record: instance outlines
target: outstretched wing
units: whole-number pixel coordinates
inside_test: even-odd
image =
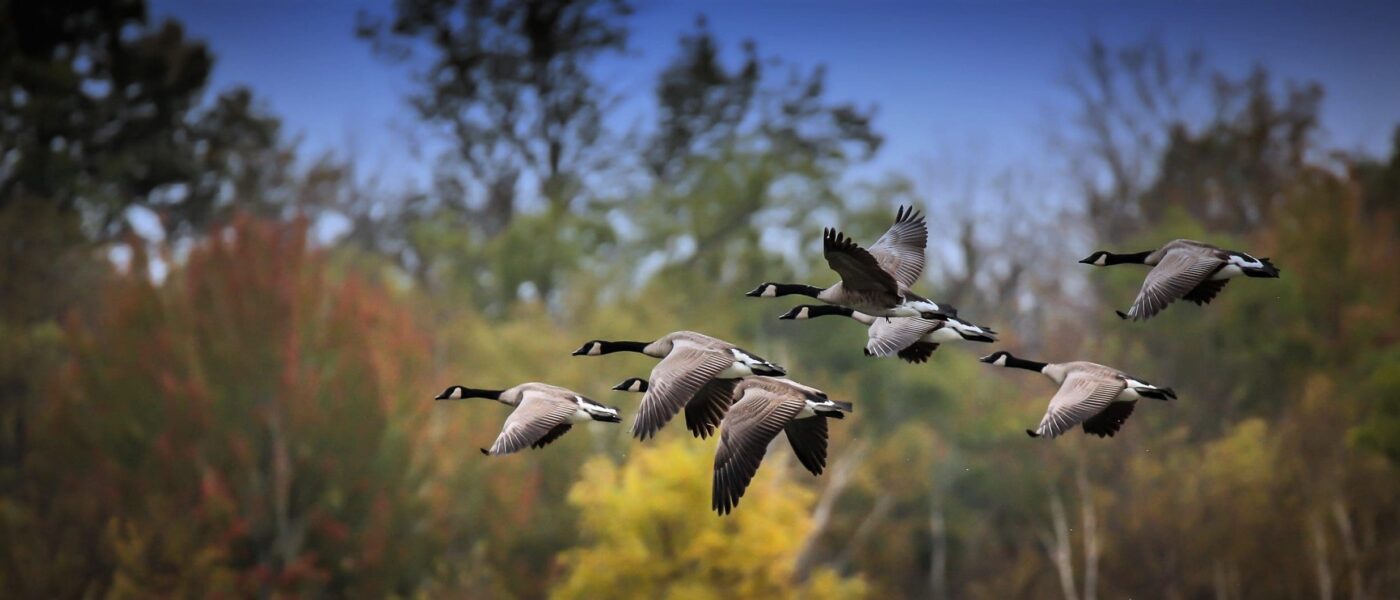
[[[632,429],[634,436],[643,440],[650,438],[692,399],[698,391],[734,362],[733,355],[678,341],[671,352],[653,369],[649,378],[649,387],[638,409],[638,415]]]
[[[720,440],[716,453],[713,481],[712,508],[722,515],[727,514],[736,506],[755,474],[766,452],[767,446],[776,436],[805,406],[806,400],[795,394],[779,394],[756,387],[749,387],[724,418],[720,432]]]
[[[732,391],[739,380],[727,379],[712,379],[709,383],[705,384],[685,406],[685,418],[687,427],[695,437],[705,439],[715,431],[733,402]]]
[[[912,346],[927,334],[938,329],[942,325],[940,321],[909,317],[893,318],[877,317],[867,330],[868,342],[866,348],[866,355],[878,357],[892,356]]]
[[[1119,378],[1081,372],[1074,372],[1068,375],[1051,401],[1044,417],[1035,431],[1035,435],[1053,438],[1103,412],[1117,397],[1126,386],[1126,382]]]
[[[1134,320],[1151,318],[1166,308],[1169,304],[1191,292],[1218,270],[1225,262],[1207,252],[1192,248],[1174,248],[1166,253],[1160,262],[1149,272],[1133,305],[1126,316]]]
[[[1086,434],[1096,435],[1100,437],[1113,437],[1134,410],[1136,402],[1111,402],[1103,411],[1083,423],[1083,429]]]
[[[923,215],[912,207],[903,207],[898,210],[895,223],[870,247],[869,251],[885,271],[892,273],[899,282],[907,286],[912,286],[920,277],[925,265],[925,253],[928,235],[927,224]]]
[[[540,447],[556,439],[566,431],[568,419],[579,410],[577,404],[570,400],[539,391],[525,391],[519,405],[506,420],[502,431],[487,453],[494,456],[513,453],[534,445]],[[563,431],[554,432],[561,425],[566,426]]]
[[[810,472],[814,475],[819,475],[823,472],[826,462],[828,437],[827,418],[818,416],[794,420],[784,426],[784,430],[791,446],[800,463]]]
[[[841,276],[843,287],[853,292],[872,293],[886,295],[891,305],[898,303],[900,294],[898,283],[890,272],[885,270],[873,255],[833,228],[824,231],[824,254],[829,266]]]

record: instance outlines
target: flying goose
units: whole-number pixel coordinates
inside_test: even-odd
[[[573,355],[593,356],[618,352],[635,352],[662,359],[652,370],[649,378],[652,384],[645,393],[632,429],[633,436],[643,440],[650,438],[680,410],[698,396],[708,403],[724,404],[715,408],[722,413],[728,406],[727,384],[707,385],[716,380],[732,380],[751,375],[786,375],[783,368],[725,341],[691,331],[677,331],[651,342],[610,341],[592,340],[582,345]]]
[[[820,475],[825,467],[828,434],[826,420],[830,418],[844,418],[844,413],[853,411],[850,403],[830,400],[823,391],[788,380],[765,377],[751,377],[740,380],[733,393],[736,400],[720,425],[720,439],[716,452],[711,507],[722,516],[735,508],[758,469],[770,443],[780,431],[784,431],[799,462],[814,475]]]
[[[489,449],[480,449],[483,454],[496,456],[514,453],[528,447],[541,448],[568,432],[574,423],[597,421],[621,423],[617,408],[603,405],[565,388],[539,383],[530,382],[502,390],[473,389],[458,385],[450,386],[434,399],[439,400],[459,400],[471,398],[491,399],[516,408],[505,421],[503,430]]]
[[[1061,386],[1053,397],[1045,415],[1036,429],[1026,431],[1032,437],[1058,437],[1080,423],[1086,434],[1112,437],[1132,413],[1137,399],[1148,398],[1166,401],[1178,397],[1171,388],[1152,385],[1110,367],[1090,362],[1044,363],[1016,358],[1006,351],[998,351],[979,360],[995,366],[1017,368],[1040,372]]]
[[[799,462],[814,475],[820,475],[825,469],[828,437],[826,418],[840,419],[853,408],[850,403],[830,400],[823,391],[789,380],[760,376],[741,378],[732,389],[734,403],[721,422],[719,443],[716,454],[712,501],[712,508],[722,515],[727,514],[737,505],[767,452],[767,447],[780,430],[784,431]],[[620,391],[645,392],[648,388],[648,380],[633,377],[623,381],[613,388]]]
[[[813,305],[799,305],[778,318],[785,320],[801,320],[834,315],[844,316],[868,326],[868,342],[864,350],[866,356],[885,357],[896,355],[909,363],[925,363],[941,343],[955,341],[996,342],[996,332],[988,328],[975,325],[955,317],[934,320],[906,317],[888,319],[871,316],[846,307]]]
[[[1177,239],[1155,250],[1126,254],[1115,254],[1104,251],[1097,251],[1079,262],[1096,266],[1107,266],[1119,264],[1144,264],[1152,266],[1134,303],[1127,313],[1115,311],[1122,319],[1145,320],[1156,315],[1177,299],[1182,298],[1200,305],[1209,303],[1225,286],[1230,278],[1241,276],[1267,278],[1279,278],[1279,270],[1266,258],[1259,259],[1243,252],[1222,249],[1199,241]]]
[[[776,297],[797,294],[811,297],[826,303],[849,307],[869,315],[885,317],[914,317],[933,318],[957,314],[953,307],[935,303],[912,292],[911,287],[918,279],[924,267],[927,226],[924,217],[911,207],[900,207],[895,222],[868,251],[832,227],[825,229],[823,236],[823,251],[829,267],[840,275],[841,281],[825,289],[808,285],[765,282],[745,295],[753,297]]]
[[[737,380],[729,379],[713,379],[699,390],[693,398],[685,404],[684,413],[687,428],[695,437],[704,439],[712,435],[732,403],[732,392]],[[650,386],[646,379],[634,377],[625,380],[614,386],[613,390],[637,393],[646,393]]]

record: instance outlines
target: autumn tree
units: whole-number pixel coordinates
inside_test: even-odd
[[[99,289],[106,301],[89,316],[72,320],[64,332],[72,358],[51,384],[22,493],[7,502],[0,528],[7,541],[0,580],[15,597],[106,595],[122,596],[298,593],[340,595],[410,594],[424,584],[431,569],[436,537],[425,530],[412,442],[420,396],[411,394],[426,363],[425,336],[379,287],[358,277],[331,277],[322,251],[308,249],[306,222],[279,224],[243,219],[199,245],[162,286],[148,280],[139,252],[131,268]]]
[[[860,579],[844,577],[824,568],[799,586],[792,581],[794,561],[810,519],[808,515],[813,497],[775,455],[763,466],[737,511],[723,519],[713,514],[708,505],[714,445],[678,440],[633,452],[621,467],[601,458],[590,462],[568,497],[579,511],[583,544],[561,558],[569,573],[550,594],[554,598],[718,598],[741,597],[792,598],[850,598],[863,596],[864,584]]]

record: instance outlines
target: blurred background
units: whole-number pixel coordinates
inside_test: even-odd
[[[1383,598],[1400,589],[1400,45],[1400,10],[1392,3],[888,3],[786,2],[678,4],[603,0],[286,0],[0,0],[0,594],[6,597],[917,598]],[[653,366],[645,356],[569,357],[588,338],[648,340],[680,328],[731,339],[857,407],[853,419],[833,423],[828,472],[811,478],[779,440],[735,514],[721,519],[708,510],[713,446],[673,425],[645,444],[610,423],[582,427],[547,448],[503,458],[481,457],[510,409],[490,402],[433,403],[447,384],[496,389],[535,379],[569,387],[634,414],[637,398],[608,388]],[[864,328],[845,320],[777,321],[797,301],[744,298],[760,281],[834,282],[820,255],[820,228],[834,224],[869,245],[905,203],[929,214],[929,266],[919,289],[1004,334],[995,346],[946,345],[924,366],[863,357]],[[1041,377],[992,369],[974,360],[994,348],[1045,361],[1098,360],[1178,391],[1179,401],[1144,404],[1116,438],[1027,439],[1055,387]],[[1119,322],[1145,274],[1139,267],[1098,270],[1075,263],[1095,249],[1138,252],[1182,236],[1274,258],[1283,279],[1237,282],[1208,307],[1179,304],[1148,323]]]

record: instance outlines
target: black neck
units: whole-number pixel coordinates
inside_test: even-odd
[[[1152,251],[1143,251],[1143,252],[1123,254],[1105,253],[1105,265],[1128,264],[1144,264],[1146,259],[1152,254]]]
[[[816,298],[819,293],[823,291],[823,288],[801,284],[772,284],[774,288],[774,293],[775,297],[780,297],[790,295],[801,295]]]
[[[461,386],[453,386],[446,391],[443,395],[437,398],[439,400],[456,400],[474,398],[482,398],[494,400],[499,400],[505,390],[474,389]]]
[[[831,305],[810,305],[804,307],[808,309],[808,317],[812,318],[824,316],[844,316],[849,317],[853,315],[854,310],[847,307]]]
[[[1011,368],[1019,368],[1037,372],[1041,372],[1048,363],[1039,362],[1017,358],[1013,356],[1007,355],[1004,366]]]
[[[618,352],[627,352],[644,353],[644,349],[651,343],[647,342],[626,341],[603,341],[599,343],[599,354],[606,354]]]

